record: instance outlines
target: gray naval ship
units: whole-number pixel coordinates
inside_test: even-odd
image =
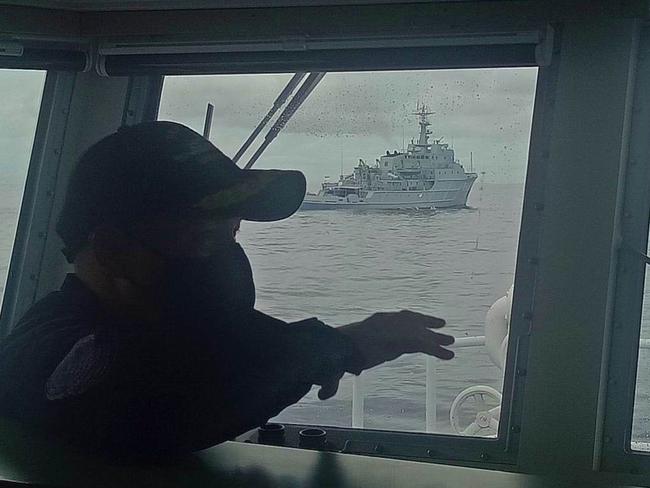
[[[419,119],[420,133],[416,143],[412,140],[405,152],[387,152],[371,166],[360,159],[352,174],[341,176],[338,182],[324,181],[318,194],[308,193],[301,206],[301,210],[319,210],[358,207],[383,210],[392,209],[426,209],[464,207],[473,184],[477,178],[477,174],[473,172],[466,172],[463,166],[455,160],[454,150],[440,139],[428,140],[431,134],[428,116],[432,114],[423,106],[414,113]]]

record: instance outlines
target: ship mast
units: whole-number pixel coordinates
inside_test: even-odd
[[[427,129],[431,125],[428,120],[428,116],[433,114],[436,112],[427,111],[427,107],[423,104],[420,108],[419,103],[416,109],[416,111],[411,115],[415,115],[419,116],[420,133],[419,137],[418,144],[424,146],[428,145],[428,136],[432,133]]]

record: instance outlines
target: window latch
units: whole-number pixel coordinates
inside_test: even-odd
[[[19,57],[23,55],[23,47],[21,44],[8,42],[2,42],[0,45],[0,56],[8,56]]]

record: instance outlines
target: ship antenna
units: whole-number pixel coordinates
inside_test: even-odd
[[[417,110],[411,115],[415,115],[419,117],[420,133],[418,143],[418,145],[428,145],[428,137],[430,133],[427,128],[431,125],[428,120],[428,116],[433,114],[436,112],[428,111],[425,103],[420,106],[418,102]]]

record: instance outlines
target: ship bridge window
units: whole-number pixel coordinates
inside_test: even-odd
[[[4,288],[22,199],[32,146],[34,139],[39,108],[45,80],[45,72],[33,71],[0,69],[0,91],[3,95],[3,101],[0,105],[0,172],[2,176],[0,182],[0,305],[4,294]]]
[[[275,422],[341,427],[396,432],[447,434],[462,440],[468,437],[495,438],[501,421],[502,393],[512,387],[512,379],[504,379],[509,321],[527,157],[537,70],[533,68],[432,71],[328,73],[255,164],[254,168],[300,169],[306,176],[309,190],[302,209],[284,221],[272,223],[243,222],[239,239],[251,260],[257,282],[257,309],[292,322],[314,315],[334,327],[357,321],[377,310],[411,309],[447,319],[446,332],[458,337],[453,361],[445,362],[419,354],[407,355],[363,373],[360,377],[344,376],[336,396],[324,402],[317,398],[316,388],[297,404],[279,414]],[[201,132],[207,102],[216,105],[210,139],[228,155],[234,156],[274,102],[292,74],[166,76],[158,117],[181,122]],[[342,186],[369,185],[352,174],[358,160],[390,154],[403,145],[404,133],[423,138],[430,123],[436,136],[453,137],[456,158],[469,161],[470,151],[483,176],[461,172],[466,178],[437,182],[431,187],[431,175],[408,175],[420,181],[409,190],[404,176],[371,171],[373,185],[364,200],[351,206],[352,198],[328,207],[321,189],[324,174],[341,174]],[[385,158],[382,167],[396,169],[401,158]],[[238,161],[243,167],[258,147],[254,144]],[[502,131],[495,118],[512,121],[513,130]],[[327,190],[342,197],[359,192],[340,188]],[[405,157],[423,159],[422,153]],[[487,423],[477,417],[488,415]]]

